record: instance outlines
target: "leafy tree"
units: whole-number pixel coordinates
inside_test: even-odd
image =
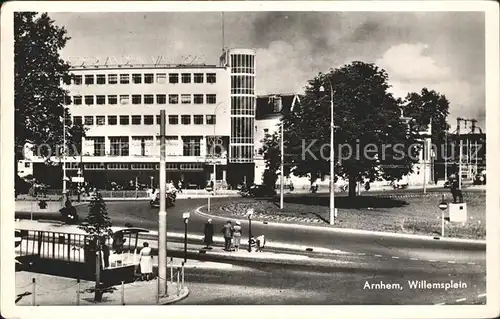
[[[438,166],[434,171],[436,173],[440,168],[444,175],[444,146],[445,141],[448,137],[446,133],[450,127],[447,123],[447,117],[449,114],[449,102],[445,95],[443,95],[433,90],[423,88],[420,93],[411,92],[407,95],[404,106],[404,115],[414,119],[420,131],[426,131],[429,124],[431,123],[431,134],[432,142],[435,146],[434,150],[437,162],[442,162],[443,164]]]
[[[59,148],[63,143],[63,118],[70,119],[70,114],[63,104],[68,97],[67,92],[61,86],[61,81],[69,81],[69,64],[61,59],[59,52],[70,38],[66,36],[66,28],[55,25],[46,12],[42,14],[32,12],[14,12],[14,50],[15,86],[14,90],[15,118],[15,173],[17,177],[17,161],[23,158],[23,148],[28,141],[34,149],[39,150],[39,155],[48,160],[60,152]],[[64,121],[66,128],[66,139],[69,150],[75,141],[80,141],[85,134],[83,127],[72,125],[71,121]]]
[[[281,137],[278,131],[271,134],[266,134],[263,140],[261,141],[263,144],[262,148],[259,150],[259,154],[264,156],[264,159],[266,163],[266,168],[263,175],[263,184],[270,188],[275,189],[278,177],[278,173],[280,169],[281,158],[280,141]],[[289,166],[284,166],[284,174],[289,176]]]
[[[111,221],[108,215],[106,205],[100,193],[96,191],[93,196],[89,204],[89,212],[85,219],[77,228],[84,230],[91,238],[91,247],[97,252],[96,257],[96,277],[95,300],[99,302],[101,294],[100,289],[100,273],[101,267],[100,263],[102,259],[102,253],[106,240],[112,236]]]
[[[395,180],[412,171],[412,166],[417,160],[418,149],[410,146],[416,144],[417,134],[414,125],[408,125],[401,118],[401,101],[388,92],[388,74],[373,64],[356,61],[331,71],[327,74],[321,74],[309,81],[300,104],[295,106],[294,111],[284,115],[285,139],[285,149],[294,175],[299,176],[311,175],[311,182],[323,175],[329,175],[330,125],[330,99],[333,92],[335,134],[334,149],[335,175],[349,180],[349,196],[355,196],[356,182],[367,179],[371,181],[383,179]]]

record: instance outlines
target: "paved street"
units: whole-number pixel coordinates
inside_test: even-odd
[[[268,241],[286,242],[292,244],[337,249],[344,251],[375,256],[379,255],[409,259],[413,258],[429,260],[454,261],[477,263],[485,263],[485,246],[480,244],[442,242],[438,240],[432,241],[427,241],[402,238],[391,238],[368,234],[353,234],[332,232],[327,229],[316,228],[312,229],[305,229],[253,222],[252,227],[253,236],[264,234]],[[134,201],[130,202],[108,201],[107,207],[114,226],[122,226],[129,222],[135,226],[157,230],[158,209],[152,209],[147,201]],[[184,223],[181,214],[188,211],[192,213],[188,228],[189,234],[203,235],[203,226],[207,218],[195,213],[196,208],[207,204],[206,199],[182,199],[177,201],[175,206],[168,209],[168,223],[167,227],[169,232],[184,233]],[[218,231],[226,220],[222,219],[214,219],[216,235],[220,235]],[[79,215],[82,219],[87,214],[87,205],[78,206]],[[221,203],[234,201],[234,198],[218,198],[212,199],[212,203]],[[248,236],[248,221],[242,220],[244,236]],[[37,215],[37,218],[59,218],[58,214]],[[29,218],[29,212],[15,215]]]
[[[338,233],[320,229],[303,229],[258,223],[252,223],[253,235],[264,234],[269,242],[278,241],[292,244],[341,250],[347,254],[323,254],[315,252],[302,252],[306,256],[333,260],[331,264],[303,265],[289,265],[258,263],[245,261],[230,261],[240,265],[232,269],[189,269],[186,279],[190,285],[191,295],[181,303],[190,304],[343,304],[393,304],[482,303],[486,298],[477,297],[486,292],[485,281],[486,258],[484,245],[383,237],[374,235]],[[127,224],[157,230],[158,209],[152,209],[147,201],[135,201],[129,202],[107,201],[107,209],[115,227]],[[168,232],[183,233],[184,229],[182,213],[190,210],[189,235],[202,235],[206,218],[195,213],[196,208],[206,204],[204,199],[183,199],[177,201],[175,206],[168,209]],[[447,282],[452,279],[466,283],[467,288],[444,291],[440,289],[421,290],[408,288],[407,280],[425,280],[429,282]],[[362,289],[367,280],[371,283],[400,283],[403,289],[381,290]],[[86,216],[87,205],[78,206],[80,217]],[[223,219],[214,219],[216,234],[223,223]],[[234,201],[234,198],[221,198],[211,200],[218,203]],[[249,235],[247,221],[242,221],[245,236]],[[190,248],[201,248],[201,243],[190,242]],[[42,218],[58,218],[57,214],[50,214]]]
[[[453,265],[440,263],[430,264],[423,262],[410,263],[388,259],[374,259],[363,257],[345,257],[341,259],[359,264],[370,264],[370,269],[364,268],[340,269],[332,267],[323,267],[319,268],[288,265],[260,264],[228,269],[197,270],[192,268],[186,272],[186,280],[191,292],[189,297],[179,304],[334,304],[358,305],[365,304],[404,304],[427,305],[443,303],[453,303],[464,298],[463,304],[483,303],[485,298],[477,297],[485,292],[485,278],[477,275],[477,271],[483,271],[484,267],[471,267],[467,265]],[[433,282],[463,281],[468,288],[446,290],[438,289],[412,289],[407,285],[410,280]],[[366,283],[380,283],[381,281],[385,284],[400,284],[401,288],[387,289],[364,289]]]

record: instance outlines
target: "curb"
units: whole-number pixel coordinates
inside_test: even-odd
[[[161,298],[160,301],[160,305],[166,305],[173,304],[180,301],[185,299],[189,296],[190,292],[190,290],[186,287],[185,286],[183,290],[181,290],[181,294],[175,298],[171,300],[166,300],[168,301],[161,302]]]
[[[324,226],[302,225],[301,224],[266,222],[258,220],[252,220],[253,223],[258,223],[269,226],[282,227],[320,231],[325,231],[341,233],[364,235],[371,235],[383,237],[402,238],[420,240],[434,241],[438,240],[442,242],[448,242],[470,244],[477,244],[486,245],[487,240],[480,240],[456,238],[446,238],[431,236],[408,234],[403,234],[386,232],[362,230],[347,228],[336,228]],[[211,215],[200,210],[208,205],[203,205],[198,207],[195,212],[200,215],[206,217],[218,219],[227,219],[230,217]]]

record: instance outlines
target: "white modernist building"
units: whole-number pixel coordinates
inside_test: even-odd
[[[160,110],[166,110],[167,157],[166,161],[167,179],[177,183],[181,181],[188,187],[204,187],[207,181],[216,179],[220,185],[235,185],[253,179],[254,154],[255,82],[255,49],[228,49],[223,52],[217,65],[87,65],[73,66],[71,70],[72,80],[64,85],[69,92],[66,104],[73,118],[65,120],[83,124],[87,128],[86,137],[82,144],[81,152],[56,159],[58,165],[48,168],[36,154],[27,155],[28,162],[33,162],[33,173],[37,179],[45,182],[55,188],[62,184],[62,163],[66,162],[67,176],[75,176],[80,172],[86,181],[101,189],[108,188],[111,181],[121,185],[133,179],[147,185],[157,185],[159,173]]]

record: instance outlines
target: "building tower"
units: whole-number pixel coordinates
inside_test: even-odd
[[[223,52],[220,61],[222,66],[230,67],[231,134],[229,146],[228,183],[251,183],[254,179],[254,135],[256,98],[255,91],[255,50],[249,49],[230,49]]]

